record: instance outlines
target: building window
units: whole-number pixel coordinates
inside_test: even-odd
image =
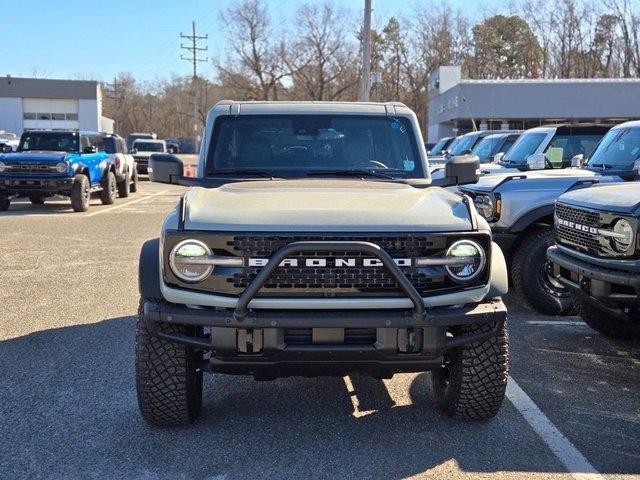
[[[66,120],[69,121],[77,121],[78,119],[78,114],[76,113],[67,113],[66,116]]]
[[[52,120],[63,121],[65,120],[65,114],[61,113],[53,113],[51,114]]]
[[[38,120],[51,120],[51,114],[49,113],[38,113],[37,116]]]
[[[36,113],[23,113],[23,119],[26,120],[36,120]]]

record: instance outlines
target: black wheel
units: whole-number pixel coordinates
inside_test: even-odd
[[[134,167],[131,181],[130,190],[131,193],[136,193],[138,190],[138,176],[137,167]]]
[[[512,281],[514,288],[529,305],[541,313],[548,315],[570,315],[577,313],[577,303],[574,295],[557,281],[548,271],[546,253],[548,248],[555,244],[552,227],[544,227],[529,231],[514,253],[511,265]]]
[[[202,352],[182,345],[161,339],[150,334],[142,315],[143,300],[141,300],[138,313],[135,352],[137,397],[139,408],[144,418],[149,424],[159,426],[176,426],[190,424],[197,418],[201,409],[202,395],[202,371],[197,368],[197,364],[202,361]],[[159,324],[160,331],[173,334],[188,334],[201,333],[195,327],[167,324]]]
[[[130,173],[127,171],[125,174],[125,178],[120,182],[117,183],[117,188],[118,196],[122,198],[125,198],[129,196],[130,190],[130,186],[131,182]]]
[[[45,197],[41,195],[34,194],[29,196],[30,202],[34,205],[44,205],[45,201]]]
[[[103,205],[110,205],[115,203],[116,195],[116,181],[115,174],[111,171],[109,171],[106,176],[101,182],[102,189],[99,194],[101,201]]]
[[[6,211],[9,209],[11,201],[7,196],[1,195],[0,196],[0,211]]]
[[[84,212],[88,210],[90,198],[90,186],[89,179],[83,174],[75,174],[74,181],[71,190],[71,203],[74,211],[79,212]]]
[[[446,359],[446,366],[438,370],[432,372],[432,383],[436,404],[449,416],[463,420],[480,420],[490,418],[496,415],[504,399],[508,374],[508,334],[505,322],[496,335],[487,340],[470,344],[453,350]],[[461,326],[453,333],[463,335],[468,335],[489,331],[495,327],[494,321],[487,323]]]
[[[628,310],[622,314],[628,317],[627,321],[616,317],[606,312],[587,302],[583,302],[580,306],[580,315],[584,322],[592,328],[607,337],[625,340],[634,340],[640,338],[640,314],[638,310]]]

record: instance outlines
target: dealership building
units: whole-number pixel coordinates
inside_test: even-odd
[[[69,129],[98,131],[113,133],[113,120],[102,116],[102,91],[100,83],[96,81],[72,80],[62,80],[12,77],[8,75],[0,78],[0,131],[12,132],[19,135],[26,129],[37,129],[62,130]]]
[[[483,80],[463,79],[460,66],[441,66],[429,77],[428,88],[429,101],[428,110],[428,141],[433,142],[442,137],[459,135],[473,130],[472,118],[479,130],[494,129],[526,129],[545,124],[572,122],[620,123],[624,121],[640,118],[640,79],[517,79]]]

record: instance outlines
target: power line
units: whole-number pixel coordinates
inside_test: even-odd
[[[185,45],[181,43],[180,48],[191,53],[190,58],[181,55],[181,59],[192,63],[193,74],[192,79],[194,110],[194,132],[196,152],[198,151],[198,103],[197,72],[197,64],[200,62],[206,62],[207,58],[198,58],[198,52],[207,51],[209,46],[201,47],[198,46],[198,41],[208,39],[208,35],[199,36],[196,32],[196,22],[192,21],[192,35],[185,35],[180,32],[180,38],[190,40],[191,45]]]

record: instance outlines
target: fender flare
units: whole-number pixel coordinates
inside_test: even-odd
[[[492,298],[495,297],[500,297],[504,295],[508,292],[509,280],[508,282],[507,264],[503,253],[500,247],[494,242],[492,242],[491,249],[490,274],[490,288],[488,296]]]
[[[160,284],[160,275],[159,254],[160,242],[158,237],[145,242],[141,249],[139,260],[138,279],[139,292],[142,298],[159,299],[163,299]]]
[[[541,206],[528,212],[521,216],[513,225],[509,230],[512,233],[519,233],[523,231],[531,225],[546,217],[553,216],[554,212],[555,204]]]
[[[91,184],[91,178],[90,174],[89,169],[85,164],[81,163],[74,163],[73,165],[74,175],[79,174],[84,174],[87,178],[89,182],[90,186]]]

